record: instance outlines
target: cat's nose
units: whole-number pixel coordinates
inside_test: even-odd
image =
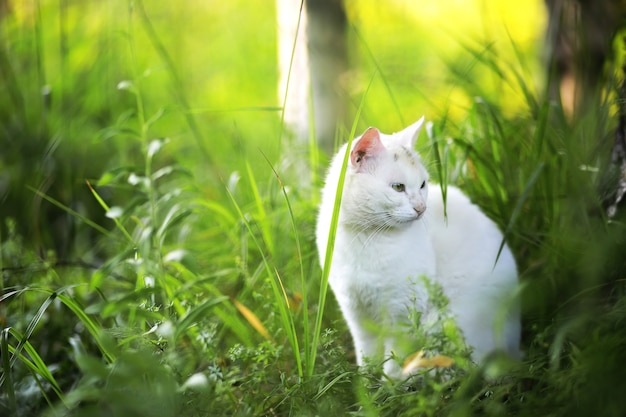
[[[425,205],[421,204],[421,205],[414,206],[413,208],[417,215],[418,220],[421,216],[422,216],[426,209]]]

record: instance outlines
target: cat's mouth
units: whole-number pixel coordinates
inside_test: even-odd
[[[424,215],[425,211],[425,209],[421,209],[413,208],[414,212],[415,212],[415,216],[413,220],[418,220]]]
[[[402,218],[399,218],[398,221],[401,224],[408,224],[421,219],[423,217],[424,211],[419,211],[414,209],[414,212],[407,216]]]

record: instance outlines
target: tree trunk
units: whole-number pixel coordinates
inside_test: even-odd
[[[548,93],[551,99],[560,100],[565,111],[571,115],[583,113],[596,104],[599,93],[606,78],[605,65],[607,61],[613,58],[612,42],[618,29],[622,26],[626,10],[626,2],[622,0],[546,0],[549,16],[547,39],[549,80]]]
[[[301,9],[301,2],[296,0],[277,0],[277,8],[279,27],[279,54],[280,76],[279,95],[281,99],[288,90],[285,112],[285,124],[297,140],[305,142],[310,138],[310,120],[314,121],[315,137],[320,147],[329,153],[333,151],[337,129],[345,122],[346,108],[346,96],[341,87],[341,80],[348,67],[346,43],[346,15],[341,0],[307,0],[304,10]],[[293,66],[289,75],[289,67],[293,54]],[[298,29],[298,19],[300,15],[300,24]]]
[[[345,122],[346,110],[346,95],[341,87],[341,81],[348,68],[346,41],[346,30],[347,20],[342,0],[306,0],[308,19],[307,31],[308,37],[309,65],[312,85],[313,99],[313,112],[315,123],[315,130],[318,141],[322,148],[329,153],[333,151],[337,129]]]
[[[549,13],[548,38],[547,44],[549,52],[549,75],[548,94],[551,99],[561,101],[564,111],[573,118],[578,118],[599,106],[602,91],[607,88],[608,77],[606,64],[613,59],[613,41],[617,32],[623,27],[626,14],[626,0],[546,0]],[[623,102],[626,98],[626,66],[622,71],[623,81],[618,91],[619,119],[615,134],[615,140],[611,155],[612,165],[609,169],[611,176],[615,181],[611,187],[607,211],[607,215],[611,218],[615,216],[626,192],[626,106]]]

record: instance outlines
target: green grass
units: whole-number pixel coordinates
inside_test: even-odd
[[[592,113],[570,119],[532,83],[525,61],[530,53],[512,41],[508,45],[458,40],[461,50],[447,60],[448,84],[469,103],[461,111],[440,105],[448,86],[406,89],[410,66],[389,64],[420,40],[394,39],[399,48],[382,52],[378,35],[394,25],[385,21],[374,29],[357,21],[350,35],[361,63],[356,79],[362,81],[353,94],[354,123],[338,141],[346,141],[371,123],[386,131],[398,130],[399,121],[416,117],[404,105],[418,99],[434,123],[418,144],[434,178],[459,185],[501,227],[517,259],[522,283],[525,358],[519,362],[496,356],[478,367],[468,365],[454,329],[445,322],[426,339],[417,327],[407,330],[458,359],[456,368],[425,374],[412,387],[381,378],[379,363],[357,370],[347,328],[327,286],[327,270],[321,271],[313,238],[323,155],[294,155],[283,136],[274,62],[266,62],[275,51],[271,8],[244,7],[243,1],[217,7],[194,3],[184,7],[125,2],[52,3],[41,1],[5,16],[0,61],[1,146],[0,309],[0,415],[86,416],[341,415],[373,416],[558,415],[622,415],[626,388],[622,374],[626,360],[625,227],[623,210],[616,219],[607,219],[604,206],[613,179],[609,168],[616,97],[610,88]],[[185,25],[172,29],[166,17],[185,23],[203,38],[185,36]],[[296,167],[308,164],[311,172],[306,180]],[[406,29],[411,19],[392,13]],[[51,94],[41,96],[40,85],[49,83]],[[238,17],[237,31],[229,26],[231,15]],[[513,59],[498,58],[507,47]]]

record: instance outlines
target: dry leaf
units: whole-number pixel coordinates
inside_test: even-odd
[[[241,303],[235,299],[232,299],[232,301],[235,306],[239,311],[246,319],[262,336],[268,340],[273,340],[269,333],[260,320],[251,310]]]
[[[419,369],[442,368],[449,368],[454,364],[454,360],[452,358],[442,355],[436,355],[430,358],[424,357],[425,353],[421,350],[411,355],[405,360],[402,370],[402,375],[407,376]]]

